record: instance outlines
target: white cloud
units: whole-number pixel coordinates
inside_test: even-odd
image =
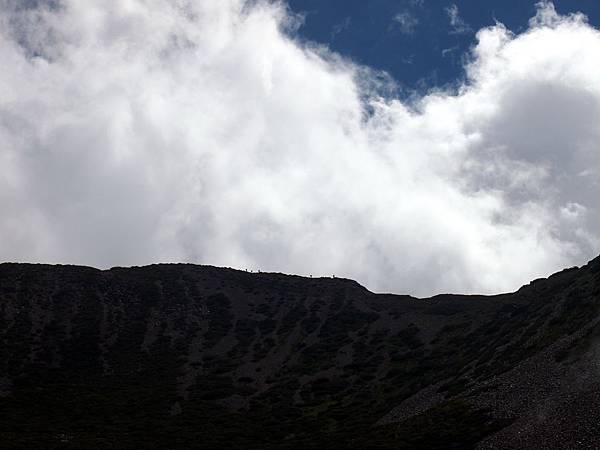
[[[442,55],[442,57],[446,57],[448,55],[452,55],[452,53],[459,51],[459,45],[451,47],[442,49],[441,53]]]
[[[350,28],[351,22],[351,18],[349,17],[345,17],[342,21],[333,26],[331,34],[331,40],[334,40],[336,37],[338,35],[346,30]]]
[[[550,4],[542,4],[528,32],[515,36],[500,25],[481,30],[468,69],[469,81],[456,92],[431,92],[409,106],[396,99],[376,96],[382,78],[317,46],[304,48],[280,30],[293,27],[294,20],[281,5],[233,0],[205,1],[63,0],[57,8],[14,8],[15,1],[0,1],[0,209],[0,257],[4,260],[64,262],[101,266],[143,264],[159,261],[184,261],[305,274],[353,277],[373,289],[426,295],[441,291],[492,292],[515,289],[522,283],[592,257],[598,249],[600,114],[600,35],[579,16],[544,18]]]
[[[463,20],[459,13],[459,9],[456,4],[452,4],[445,9],[452,28],[451,34],[462,34],[471,33],[472,31],[471,27]]]
[[[419,22],[417,18],[412,14],[408,11],[404,11],[399,13],[394,16],[394,28],[397,28],[402,34],[409,35],[414,33],[415,29]]]

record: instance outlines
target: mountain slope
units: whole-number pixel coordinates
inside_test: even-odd
[[[179,448],[204,447],[277,448],[309,447],[466,448],[527,448],[541,443],[548,447],[590,446],[599,441],[599,350],[600,260],[595,260],[584,267],[570,269],[530,284],[513,293],[489,297],[442,295],[427,299],[373,294],[351,280],[306,278],[190,265],[161,265],[102,271],[85,267],[14,264],[0,264],[0,448]]]

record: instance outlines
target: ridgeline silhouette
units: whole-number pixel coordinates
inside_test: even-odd
[[[573,268],[533,282],[514,293],[492,296],[441,295],[426,299],[371,293],[354,281],[338,278],[311,278],[182,264],[100,270],[84,267],[0,263],[0,448],[318,448],[534,448],[597,447],[600,443],[600,315],[600,259],[580,268]]]

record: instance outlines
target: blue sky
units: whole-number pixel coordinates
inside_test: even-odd
[[[454,82],[463,75],[463,58],[475,41],[475,34],[479,29],[494,25],[497,20],[516,34],[526,29],[530,18],[535,15],[537,1],[529,0],[458,0],[454,1],[440,0],[287,0],[291,10],[304,15],[304,23],[297,32],[302,38],[325,44],[334,50],[362,64],[386,71],[394,77],[401,87],[420,90]],[[596,25],[600,23],[600,2],[592,0],[558,0],[553,3],[560,14],[582,12],[587,15],[590,23]],[[454,16],[454,25],[450,22]]]

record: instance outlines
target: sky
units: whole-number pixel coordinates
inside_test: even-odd
[[[102,268],[165,262],[188,262],[304,275],[349,277],[377,292],[394,292],[425,296],[443,292],[494,293],[514,290],[523,284],[566,267],[583,264],[600,252],[600,76],[598,9],[592,2],[448,2],[423,0],[356,2],[205,0],[0,0],[0,261],[83,264]]]
[[[369,1],[351,0],[289,0],[288,5],[293,12],[302,16],[303,21],[297,33],[300,38],[325,44],[332,50],[352,59],[357,63],[384,70],[393,77],[398,85],[397,95],[405,97],[417,91],[456,84],[464,79],[464,64],[471,46],[475,44],[477,30],[492,26],[499,22],[514,33],[526,32],[530,20],[536,13],[537,0],[373,0]],[[591,24],[600,25],[600,3],[595,0],[560,0],[552,2],[559,14],[583,12]]]

